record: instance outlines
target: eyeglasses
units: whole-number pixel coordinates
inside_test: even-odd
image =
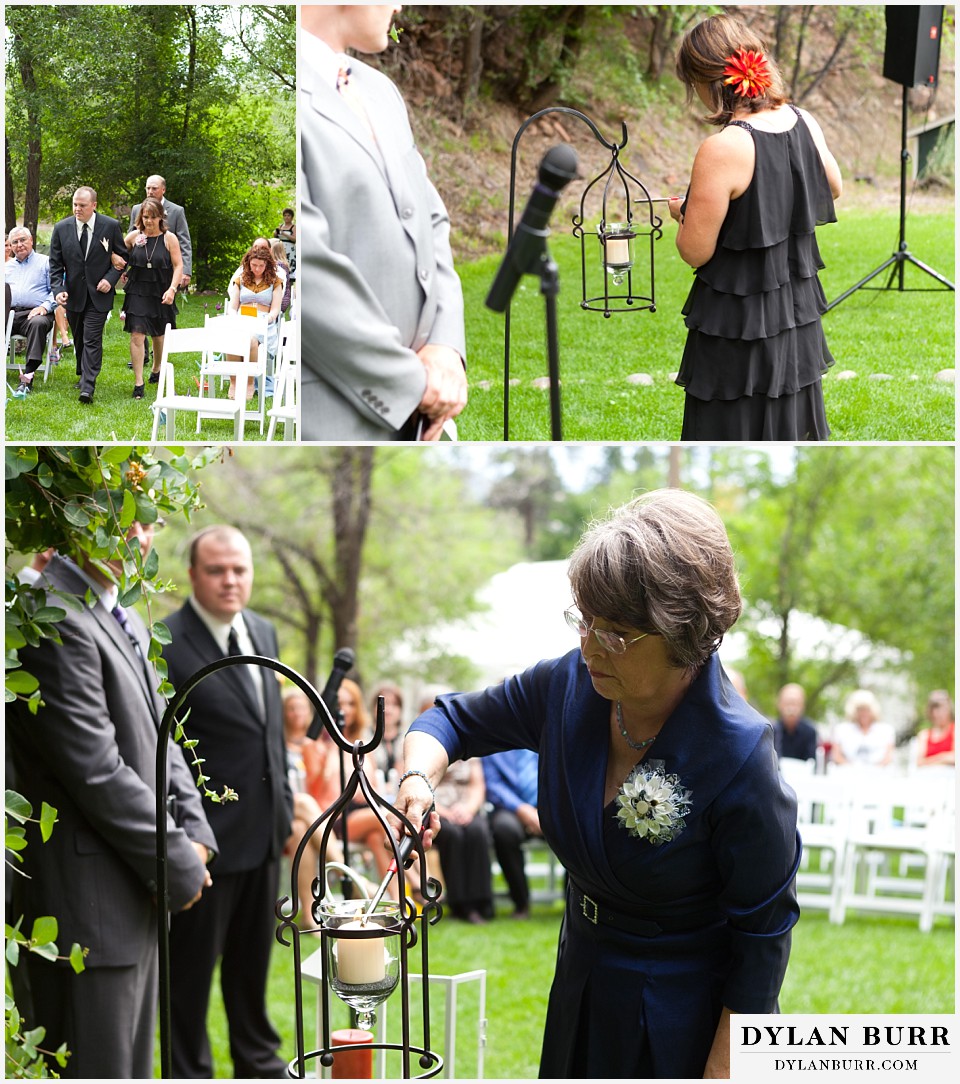
[[[610,630],[598,629],[587,624],[577,610],[572,607],[564,611],[564,617],[569,627],[582,638],[588,637],[592,630],[600,644],[606,651],[616,655],[621,655],[625,653],[627,647],[651,634],[643,633],[626,642],[620,635]]]

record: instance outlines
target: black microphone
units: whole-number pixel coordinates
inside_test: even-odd
[[[325,686],[321,694],[321,699],[332,715],[335,719],[339,709],[337,694],[344,678],[355,663],[355,654],[353,650],[348,648],[342,648],[337,651],[334,657],[332,670]],[[307,738],[315,740],[322,730],[324,721],[321,714],[317,713],[307,732]]]
[[[547,151],[540,163],[537,182],[530,196],[486,300],[486,306],[496,312],[505,312],[522,275],[535,271],[534,260],[544,249],[545,240],[549,235],[548,222],[561,191],[577,174],[578,158],[574,148],[568,144],[560,144]]]

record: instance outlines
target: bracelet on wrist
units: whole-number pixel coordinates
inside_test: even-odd
[[[398,789],[409,776],[417,776],[424,780],[431,794],[431,800],[435,797],[434,789],[430,783],[428,776],[424,772],[417,769],[408,769],[400,778],[398,782]]]

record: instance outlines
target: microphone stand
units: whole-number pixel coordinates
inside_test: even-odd
[[[875,290],[890,290],[896,277],[898,293],[908,291],[904,284],[905,263],[909,262],[939,282],[948,290],[955,291],[955,286],[946,278],[914,257],[909,251],[906,239],[906,207],[907,163],[911,157],[907,149],[908,89],[904,84],[902,92],[900,194],[899,219],[899,248],[891,257],[853,286],[827,305],[825,312],[829,311],[886,270],[892,268],[886,287],[870,287]],[[912,287],[910,291],[921,291],[919,287]],[[934,286],[926,290],[936,290]]]

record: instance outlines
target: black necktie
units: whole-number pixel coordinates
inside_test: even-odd
[[[262,709],[260,697],[250,667],[235,668],[241,682],[247,690],[257,708]],[[238,656],[245,654],[240,647],[236,626],[231,626],[228,635],[227,655],[231,657]]]
[[[89,226],[87,222],[82,223],[81,238],[80,242],[84,258],[86,260],[89,232]]]

